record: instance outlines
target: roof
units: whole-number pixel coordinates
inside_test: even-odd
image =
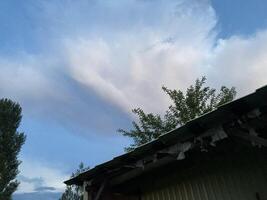
[[[80,185],[86,180],[90,180],[102,176],[120,171],[120,173],[124,173],[125,169],[121,166],[131,163],[135,162],[144,157],[151,154],[156,151],[172,145],[178,142],[184,142],[198,136],[213,127],[217,124],[221,124],[229,122],[235,119],[252,110],[260,107],[267,106],[267,86],[258,89],[253,93],[223,105],[212,111],[188,122],[184,125],[160,136],[160,137],[135,149],[132,151],[116,157],[111,160],[96,166],[95,167],[80,174],[64,182],[65,184],[70,185],[75,184]]]

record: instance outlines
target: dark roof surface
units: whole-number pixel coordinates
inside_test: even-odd
[[[253,93],[228,103],[223,105],[212,111],[206,114],[192,120],[188,122],[184,125],[160,136],[159,138],[143,145],[137,148],[132,151],[119,156],[114,158],[113,159],[102,164],[98,165],[91,169],[82,173],[75,177],[65,181],[65,184],[71,185],[74,184],[81,185],[84,180],[92,179],[97,176],[111,170],[119,167],[124,164],[133,162],[162,148],[167,147],[174,144],[178,142],[183,142],[193,138],[194,137],[199,135],[212,127],[217,124],[227,123],[252,110],[259,107],[266,106],[267,104],[267,86],[258,89]]]

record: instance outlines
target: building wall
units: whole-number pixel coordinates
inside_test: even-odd
[[[167,173],[158,176],[154,173],[153,177],[142,186],[143,190],[142,200],[267,200],[267,167],[266,163],[267,157],[260,157],[252,155],[248,155],[249,159],[244,154],[244,158],[239,161],[240,157],[235,158],[228,160],[221,160],[203,164],[204,165],[199,164],[183,172]]]
[[[183,161],[177,161],[169,165],[159,168],[153,170],[128,181],[115,186],[106,187],[99,200],[267,200],[267,150],[263,149],[258,149],[250,148],[245,151],[239,151],[235,153],[231,151],[227,153],[223,152],[209,153],[195,153]]]

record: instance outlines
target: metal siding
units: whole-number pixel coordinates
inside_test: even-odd
[[[151,190],[144,193],[142,200],[242,200],[256,200],[256,192],[260,193],[260,199],[267,199],[267,192],[266,188],[267,182],[267,173],[266,166],[252,164],[236,170],[231,170],[231,168],[226,169],[225,170],[223,166],[214,173],[203,172],[198,176],[189,176],[184,179],[184,177],[172,183],[168,182],[168,184],[160,188],[149,189]]]

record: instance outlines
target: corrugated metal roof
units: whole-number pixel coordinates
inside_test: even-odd
[[[180,127],[162,135],[157,139],[141,146],[128,153],[118,156],[109,161],[102,164],[98,165],[91,169],[82,173],[75,177],[64,182],[69,185],[74,184],[80,185],[85,180],[91,179],[102,174],[120,167],[121,165],[129,163],[136,161],[141,158],[165,147],[172,145],[178,142],[183,142],[193,138],[201,134],[215,125],[229,122],[250,111],[256,108],[267,105],[267,86],[258,89],[253,93],[223,105],[212,111],[188,122],[184,125]]]

